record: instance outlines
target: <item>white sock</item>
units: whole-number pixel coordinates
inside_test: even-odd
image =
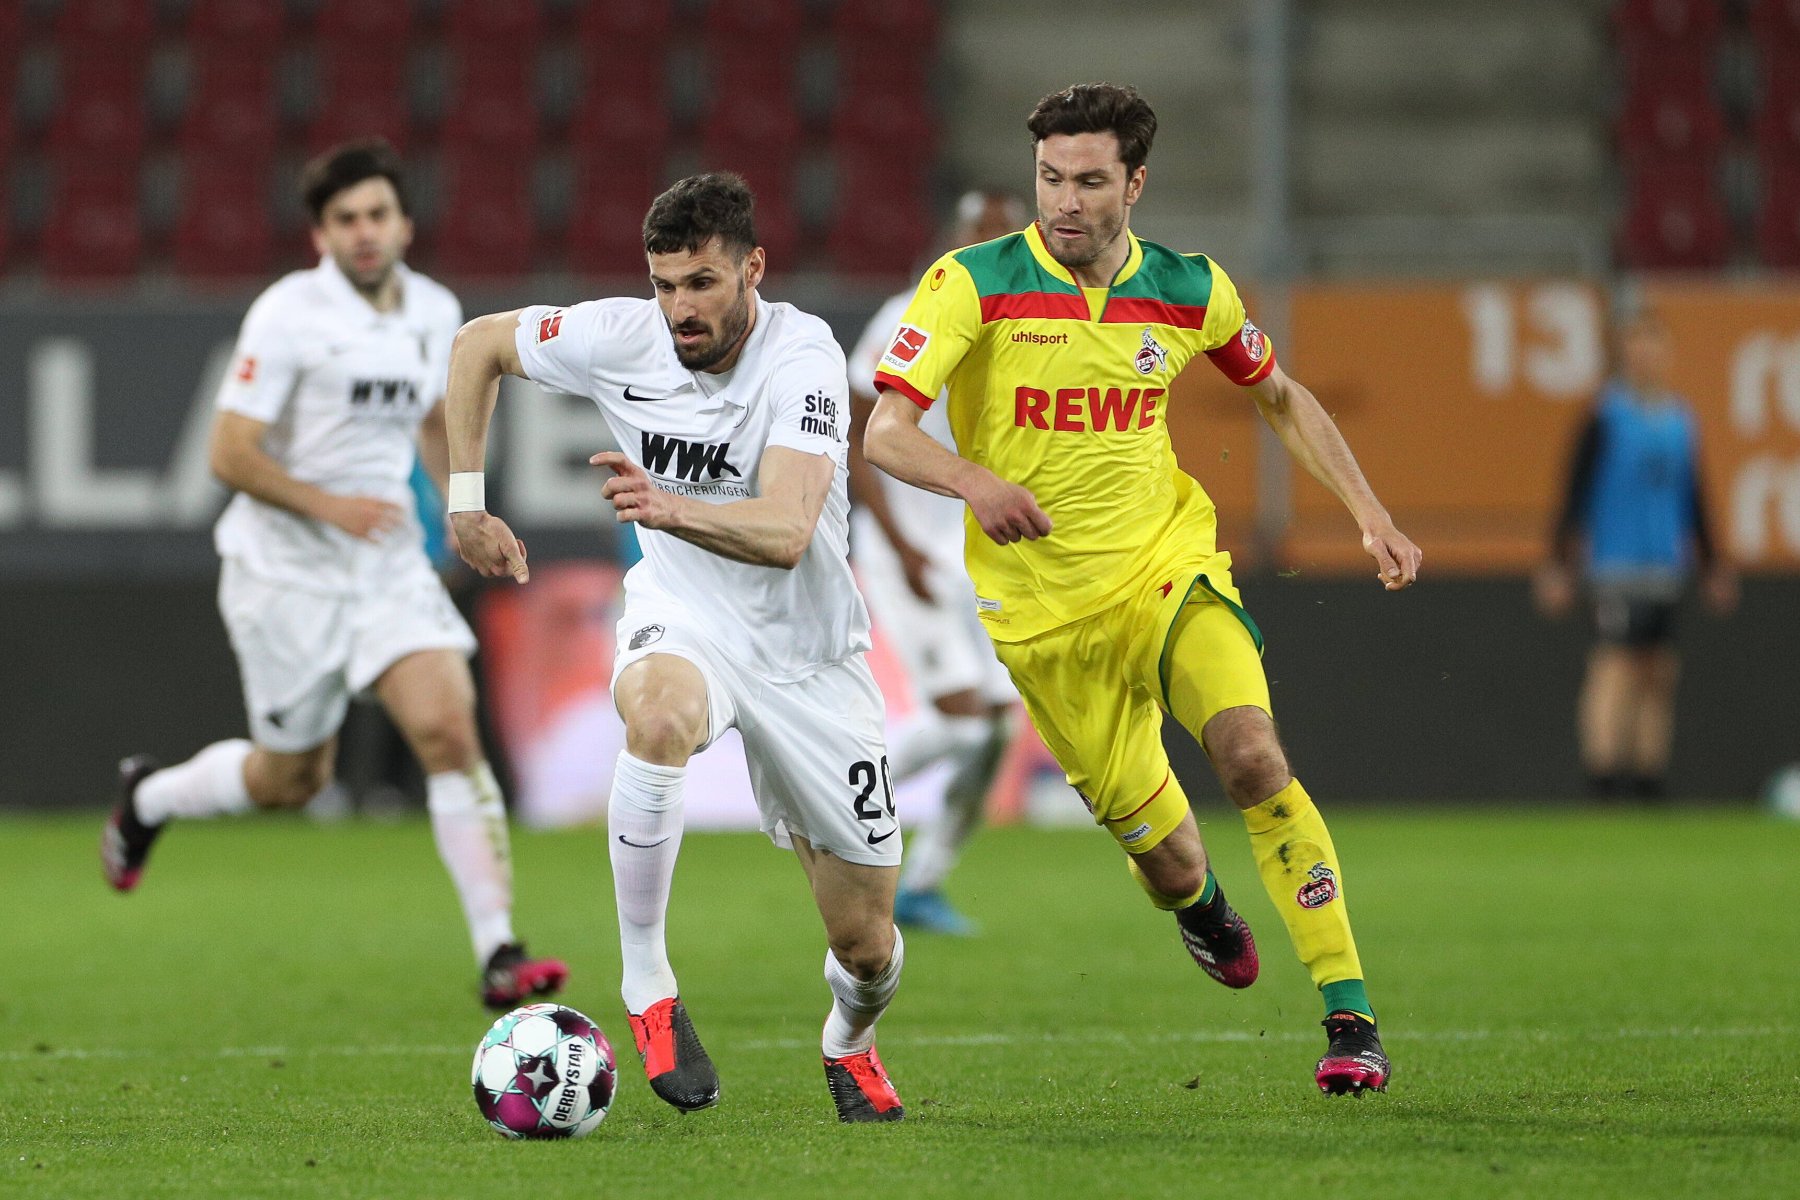
[[[958,746],[952,753],[953,772],[945,791],[940,813],[908,846],[899,887],[902,892],[928,892],[939,888],[959,858],[961,850],[981,823],[990,786],[1012,735],[1009,719],[980,719],[986,735],[980,744]]]
[[[888,1006],[898,987],[904,959],[903,939],[897,926],[894,930],[894,946],[890,960],[875,977],[867,981],[858,980],[848,972],[828,948],[823,972],[834,997],[833,1006],[826,1020],[821,1043],[823,1055],[828,1058],[839,1058],[866,1051],[874,1044],[876,1022]]]
[[[623,968],[621,994],[628,1012],[639,1015],[658,1000],[678,995],[676,981],[668,959],[665,938],[666,913],[683,832],[682,792],[687,768],[650,764],[622,750],[617,760],[608,810],[608,843],[613,872]]]
[[[978,716],[950,716],[927,708],[917,722],[896,741],[890,752],[890,767],[893,780],[897,785],[950,755],[971,752],[985,743],[989,734],[989,719]]]
[[[173,817],[202,818],[247,812],[253,805],[244,777],[244,766],[252,750],[252,743],[244,739],[232,739],[211,744],[183,763],[154,772],[138,784],[132,803],[140,821],[147,825],[158,825]]]
[[[511,922],[512,878],[507,820],[500,789],[488,764],[484,761],[467,771],[446,771],[427,777],[427,806],[439,855],[457,889],[468,925],[478,966],[484,966],[497,947],[515,941]]]

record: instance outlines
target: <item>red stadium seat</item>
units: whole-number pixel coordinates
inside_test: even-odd
[[[653,164],[639,157],[610,160],[597,153],[577,162],[573,200],[565,240],[564,259],[573,270],[584,275],[627,275],[641,279],[646,271],[641,220],[663,184],[661,161]]]
[[[332,50],[366,54],[401,49],[410,44],[414,31],[414,9],[412,0],[325,0],[318,13],[315,29],[321,43]]]
[[[1756,225],[1756,244],[1760,261],[1767,267],[1800,271],[1800,159],[1764,165],[1759,209]]]
[[[715,71],[724,68],[728,59],[746,53],[790,58],[806,31],[806,17],[801,0],[731,0],[708,5],[703,20],[702,33]]]
[[[1717,47],[1724,22],[1722,0],[1624,0],[1613,11],[1613,24],[1621,47],[1628,56],[1647,50],[1657,52],[1680,50],[1697,55],[1710,55]]]
[[[1800,0],[1751,0],[1749,11],[1749,24],[1754,39],[1760,51],[1766,56],[1778,53],[1789,55],[1800,54]]]
[[[832,29],[840,47],[859,46],[883,48],[897,57],[931,52],[937,40],[938,6],[933,0],[840,0],[832,13]]]
[[[506,0],[502,4],[491,0],[454,0],[445,15],[445,32],[450,48],[459,53],[470,51],[493,55],[502,50],[507,57],[524,57],[536,54],[541,45],[544,29],[544,13],[540,0]]]
[[[665,0],[590,0],[580,6],[577,21],[577,39],[587,60],[624,64],[629,61],[663,57],[669,44],[672,5]]]
[[[132,275],[138,267],[143,243],[136,172],[98,168],[85,171],[65,170],[57,182],[43,236],[42,255],[47,276],[62,281],[113,281]]]
[[[804,128],[795,102],[792,65],[785,61],[744,63],[712,74],[712,89],[701,129],[702,152],[706,168],[744,170],[753,163],[784,174],[791,169],[804,143]]]
[[[839,99],[832,116],[831,133],[834,153],[841,158],[847,155],[886,156],[894,169],[910,170],[927,168],[935,159],[935,128],[924,92],[896,82],[892,77],[870,76],[840,87]]]
[[[344,51],[321,56],[319,107],[307,131],[308,152],[317,153],[345,141],[381,136],[401,151],[406,148],[412,124],[406,98],[406,65],[403,47],[359,52]]]
[[[496,170],[478,156],[467,156],[447,164],[449,180],[448,202],[434,232],[436,269],[463,278],[514,278],[531,271],[537,233],[529,172],[520,169]]]
[[[1632,186],[1619,248],[1626,266],[1649,269],[1715,269],[1724,265],[1731,249],[1730,223],[1712,170],[1683,161],[1641,169]]]
[[[1642,91],[1629,98],[1618,122],[1618,138],[1621,151],[1628,161],[1681,157],[1714,161],[1725,146],[1728,136],[1726,117],[1722,108],[1711,95],[1693,96],[1679,92]]]
[[[141,159],[147,138],[147,109],[140,82],[136,90],[85,87],[82,82],[65,80],[61,100],[49,129],[48,146],[51,156],[59,161],[135,164]]]
[[[60,51],[77,50],[90,53],[132,51],[147,52],[155,34],[155,14],[152,0],[65,0],[57,14],[54,35]]]
[[[173,261],[178,271],[191,279],[234,280],[265,275],[269,270],[274,247],[262,172],[243,170],[239,162],[195,157],[184,163],[183,203],[174,234]]]
[[[288,26],[286,5],[265,0],[196,0],[188,16],[186,35],[191,50],[197,55],[212,57],[224,53],[246,61],[257,58],[270,59],[278,53]]]
[[[905,277],[917,269],[919,256],[930,244],[932,230],[923,199],[923,176],[894,171],[890,161],[879,155],[843,154],[836,159],[837,186],[828,244],[834,268],[843,274]]]
[[[525,81],[513,79],[502,86],[494,82],[473,81],[459,89],[446,116],[441,136],[445,150],[460,155],[476,155],[495,167],[528,169],[536,155],[539,142],[539,117],[534,95],[520,89]]]
[[[649,61],[637,60],[611,70],[591,60],[586,64],[584,85],[570,122],[569,151],[578,164],[591,160],[636,160],[659,174],[667,151],[671,129],[663,62],[659,60]]]
[[[193,81],[182,123],[181,139],[184,155],[213,155],[266,163],[272,158],[279,134],[274,65],[268,58],[252,56],[240,58],[209,50],[203,58],[197,51],[193,66]]]

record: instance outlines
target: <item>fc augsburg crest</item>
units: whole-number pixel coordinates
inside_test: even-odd
[[[1142,347],[1137,353],[1134,360],[1136,368],[1142,375],[1150,375],[1166,366],[1167,350],[1158,343],[1153,336],[1150,327],[1145,326],[1142,336]]]

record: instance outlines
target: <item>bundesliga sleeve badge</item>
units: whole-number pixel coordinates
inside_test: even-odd
[[[559,309],[541,319],[538,325],[536,341],[541,344],[559,336],[564,313]]]
[[[906,371],[924,351],[928,344],[931,336],[928,332],[904,324],[899,327],[893,342],[882,358],[882,364],[900,371]]]

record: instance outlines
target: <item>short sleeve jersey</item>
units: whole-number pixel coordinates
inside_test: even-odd
[[[962,571],[964,504],[958,499],[907,486],[884,472],[875,471],[876,484],[884,489],[891,513],[906,538],[918,550],[958,571]],[[874,315],[848,358],[853,394],[875,395],[875,377],[883,354],[892,343],[898,325],[914,294],[910,290],[890,298]],[[955,450],[946,404],[933,405],[921,418],[920,428],[949,449]],[[869,538],[883,536],[872,520],[864,515],[853,524],[854,546],[862,546]]]
[[[977,590],[982,620],[997,641],[1020,641],[1103,609],[1154,565],[1174,537],[1212,546],[1212,503],[1178,468],[1163,417],[1170,383],[1195,358],[1202,355],[1240,386],[1258,383],[1274,369],[1274,347],[1246,316],[1240,296],[1223,270],[1203,255],[1179,253],[1130,235],[1130,254],[1109,288],[1084,288],[1047,252],[1035,223],[1022,232],[948,253],[926,271],[880,363],[875,382],[929,409],[947,392],[950,424],[960,454],[1031,490],[1053,523],[1050,536],[998,546],[967,521],[965,558]]]
[[[535,306],[522,310],[514,336],[525,375],[546,388],[593,399],[620,449],[662,488],[713,505],[756,497],[764,452],[774,446],[830,457],[836,465],[834,478],[811,542],[794,570],[735,562],[663,531],[639,527],[643,559],[625,577],[627,602],[682,615],[718,650],[773,682],[792,682],[870,648],[869,619],[848,565],[846,468],[849,401],[845,361],[825,322],[788,305],[757,300],[755,324],[736,365],[721,376],[682,367],[660,307],[651,299],[610,298],[565,307]]]
[[[335,527],[240,494],[229,502],[214,531],[217,550],[264,579],[323,594],[350,593],[378,583],[391,566],[388,554],[423,544],[410,486],[419,424],[444,395],[451,344],[461,323],[461,307],[452,292],[425,276],[399,266],[402,302],[396,310],[381,313],[371,306],[328,257],[317,268],[291,273],[267,288],[247,313],[215,406],[269,425],[261,447],[293,477],[335,494],[372,496],[399,505],[407,517],[376,544],[359,540]]]

